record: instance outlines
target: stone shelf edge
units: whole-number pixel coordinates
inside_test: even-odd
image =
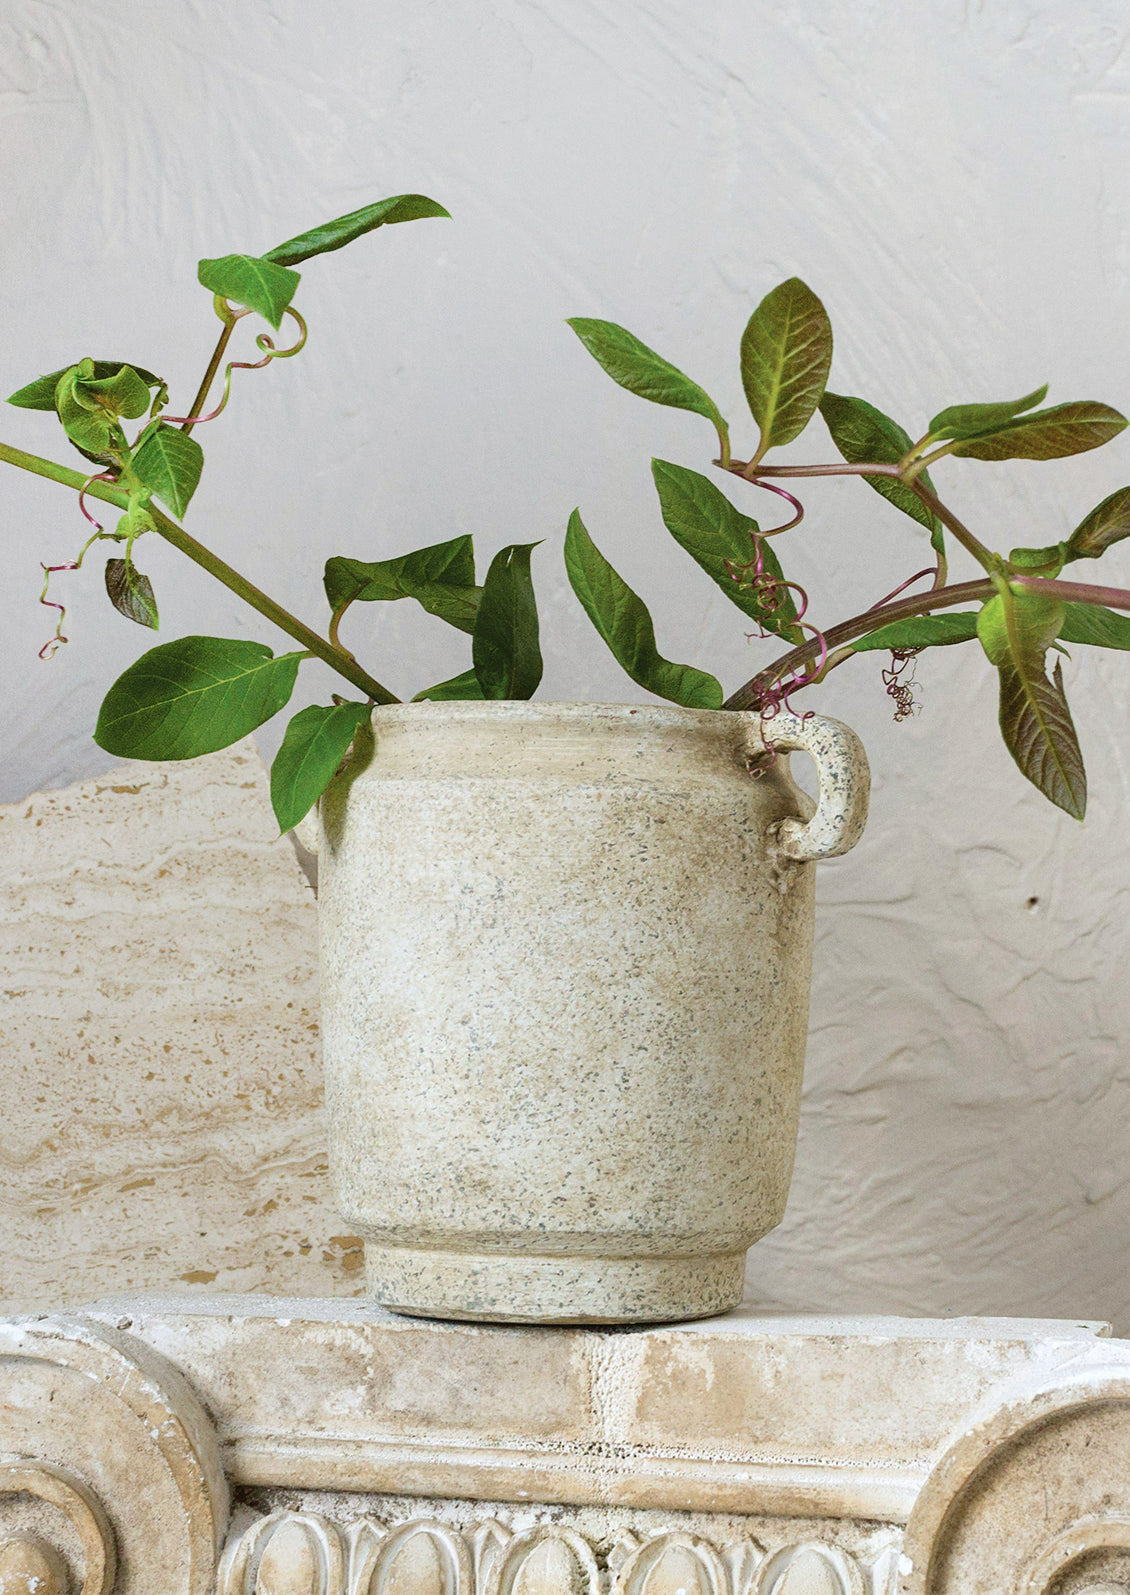
[[[105,1300],[70,1316],[42,1315],[0,1323],[0,1588],[8,1595],[437,1595],[1130,1595],[1130,1342],[1108,1339],[1101,1324],[997,1319],[933,1320],[764,1315],[745,1309],[702,1323],[637,1330],[525,1329],[415,1321],[354,1301],[153,1296]]]

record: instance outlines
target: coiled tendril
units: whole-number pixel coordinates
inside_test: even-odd
[[[264,368],[276,358],[288,358],[299,353],[307,341],[308,329],[303,317],[290,306],[284,312],[295,321],[299,330],[298,340],[291,346],[283,349],[276,348],[272,337],[267,333],[259,333],[255,338],[256,347],[265,353],[263,359],[255,362],[231,361],[226,364],[223,393],[220,402],[212,411],[202,415],[176,416],[164,414],[161,419],[171,425],[198,425],[217,418],[226,407],[231,393],[232,374],[235,369],[255,370]]]

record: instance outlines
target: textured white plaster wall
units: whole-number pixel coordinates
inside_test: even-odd
[[[594,536],[653,604],[662,648],[738,683],[764,658],[727,602],[665,541],[647,472],[651,453],[709,470],[707,424],[632,400],[600,374],[562,322],[571,313],[619,319],[703,382],[734,418],[742,414],[736,340],[760,295],[795,271],[823,296],[838,334],[834,387],[863,394],[915,425],[945,403],[1015,394],[1050,378],[1055,398],[1094,397],[1129,406],[1126,324],[1130,301],[1130,42],[1120,0],[985,0],[752,3],[747,0],[452,0],[408,6],[360,1],[8,0],[0,15],[2,371],[7,389],[86,353],[134,358],[169,375],[177,405],[190,400],[215,326],[193,273],[198,256],[265,248],[302,227],[390,192],[420,189],[447,203],[456,220],[397,227],[307,267],[300,299],[313,331],[302,358],[240,382],[230,417],[204,433],[209,459],[189,524],[298,610],[317,618],[321,562],[336,551],[370,558],[473,530],[484,558],[507,541],[536,539],[549,697],[638,698],[593,639],[563,580],[559,549],[567,511],[580,501]],[[1129,1313],[1127,1145],[1130,1116],[1126,660],[1080,653],[1067,669],[1093,788],[1085,827],[1058,815],[1020,781],[996,739],[993,681],[972,647],[922,661],[922,717],[893,727],[874,659],[855,663],[829,682],[820,705],[857,725],[870,747],[877,780],[870,833],[852,857],[824,869],[804,1134],[789,1219],[753,1256],[753,1290],[785,1303],[933,1312]],[[40,666],[39,560],[66,558],[82,539],[74,502],[62,489],[3,475],[4,669],[0,799],[105,769],[88,735],[104,688],[146,642],[106,605],[97,571],[71,580],[70,647]],[[821,618],[872,601],[923,561],[910,524],[857,483],[824,483],[808,492],[809,518],[786,549]],[[1057,538],[1130,473],[1130,444],[1057,465],[952,465],[940,474],[958,511],[997,544]],[[408,692],[464,664],[462,640],[403,603],[351,621],[350,641],[393,686]],[[167,549],[145,549],[169,638],[191,631],[276,638]],[[60,447],[51,418],[7,411],[0,436],[36,451]],[[324,702],[331,678],[312,665],[303,692]],[[794,455],[830,454],[818,422]]]

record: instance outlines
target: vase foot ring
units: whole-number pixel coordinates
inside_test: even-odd
[[[366,1268],[369,1293],[391,1310],[412,1316],[504,1323],[613,1325],[679,1321],[722,1314],[741,1302],[744,1283],[745,1251],[694,1257],[605,1258],[581,1256],[470,1254],[448,1251],[381,1247],[366,1243]]]

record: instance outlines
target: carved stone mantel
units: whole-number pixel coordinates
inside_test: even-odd
[[[109,1300],[70,1317],[40,1316],[0,1324],[0,1595],[494,1595],[1126,1595],[1130,1590],[1130,1342],[1105,1339],[1101,1325],[1013,1320],[926,1320],[758,1316],[747,1310],[697,1324],[641,1330],[519,1329],[414,1321],[354,1302],[197,1296]]]

